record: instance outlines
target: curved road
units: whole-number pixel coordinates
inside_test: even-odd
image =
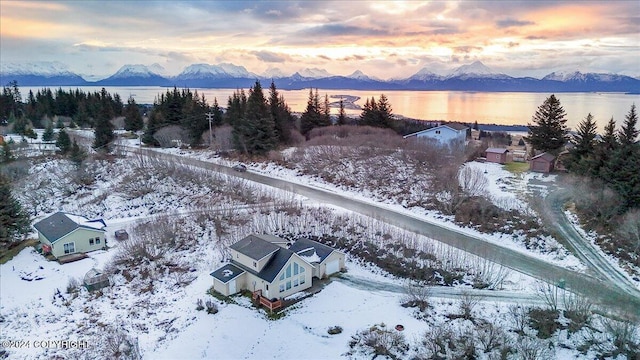
[[[544,219],[555,229],[566,245],[580,260],[584,262],[594,275],[598,277],[602,280],[616,285],[620,289],[635,297],[640,297],[640,292],[633,282],[615,266],[601,255],[600,251],[587,239],[583,238],[581,234],[577,231],[566,215],[563,208],[569,197],[565,190],[556,190],[549,193],[545,199],[546,205],[552,216]]]
[[[162,153],[146,149],[135,149],[129,148],[128,151],[161,158],[230,175],[295,193],[320,202],[335,205],[388,223],[418,234],[423,235],[533,277],[554,284],[564,282],[566,289],[590,298],[594,303],[603,306],[605,310],[616,313],[621,317],[640,321],[640,297],[631,294],[610,282],[604,282],[597,278],[560,267],[531,256],[489,242],[479,237],[472,236],[414,216],[385,208],[378,204],[366,202],[326,190],[250,172],[237,172],[226,166],[177,155]]]

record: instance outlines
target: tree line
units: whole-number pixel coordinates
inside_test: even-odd
[[[598,134],[596,130],[596,122],[590,113],[580,122],[574,134],[570,135],[569,130],[566,125],[566,113],[556,96],[551,94],[537,110],[532,119],[533,124],[529,124],[529,133],[526,139],[535,150],[552,153],[557,156],[569,144],[566,156],[562,157],[562,162],[570,173],[588,178],[612,189],[619,195],[622,202],[619,212],[624,213],[627,209],[640,207],[640,145],[638,141],[638,117],[635,104],[632,105],[620,128],[616,130],[616,122],[612,117],[605,127],[603,134]]]

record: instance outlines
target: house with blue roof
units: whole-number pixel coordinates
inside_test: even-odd
[[[344,268],[344,254],[336,251],[328,246],[306,239],[298,240],[287,249],[287,243],[280,238],[270,235],[262,235],[252,234],[235,243],[229,247],[231,260],[210,274],[213,278],[214,290],[226,296],[234,294],[244,290],[249,290],[255,295],[269,299],[268,303],[273,303],[312,286],[312,277],[323,277],[330,271],[337,272]],[[322,266],[321,271],[316,265]]]
[[[101,219],[97,219],[91,220],[82,216],[63,212],[57,212],[33,225],[37,231],[40,243],[41,242],[44,253],[51,253],[54,257],[59,258],[70,255],[89,252],[106,248],[105,222]]]

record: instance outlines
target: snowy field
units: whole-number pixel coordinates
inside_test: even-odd
[[[224,247],[253,231],[275,231],[283,226],[300,233],[312,221],[318,222],[316,230],[321,233],[342,217],[356,224],[363,222],[372,228],[362,233],[363,238],[377,241],[381,229],[395,236],[403,236],[400,230],[381,225],[341,209],[330,208],[259,185],[252,185],[223,176],[215,177],[193,169],[166,168],[159,164],[140,164],[130,158],[88,168],[97,180],[92,184],[70,183],[55,180],[78,172],[69,165],[55,160],[40,162],[31,171],[38,175],[25,184],[24,199],[37,220],[60,209],[93,217],[102,216],[107,221],[110,250],[91,253],[89,258],[63,265],[48,261],[29,247],[0,267],[0,338],[11,359],[76,358],[80,359],[123,358],[137,351],[144,359],[333,359],[338,358],[369,359],[373,357],[370,349],[360,343],[350,346],[351,339],[376,326],[385,336],[400,337],[403,346],[392,350],[399,358],[428,357],[433,355],[426,343],[434,343],[434,334],[454,339],[456,345],[471,341],[480,349],[494,327],[501,342],[492,349],[478,352],[480,359],[496,358],[500,349],[507,347],[520,354],[535,348],[540,359],[593,358],[593,352],[580,353],[574,348],[594,336],[599,340],[605,335],[594,335],[584,327],[571,334],[567,329],[559,330],[549,339],[538,339],[530,326],[519,326],[517,304],[485,298],[468,304],[469,298],[430,296],[426,310],[401,306],[407,296],[402,292],[352,286],[346,281],[334,280],[319,293],[286,309],[282,318],[271,320],[264,311],[255,309],[247,298],[236,296],[231,303],[221,301],[206,293],[212,285],[210,273],[224,259]],[[167,253],[160,263],[119,263],[125,246],[111,238],[115,229],[126,228],[135,239],[137,225],[154,219],[178,226],[185,245]],[[364,201],[371,201],[371,194],[353,192],[272,164],[249,164],[250,170],[342,193]],[[387,284],[394,289],[406,283],[374,266],[350,257],[347,263],[348,275],[364,282]],[[385,206],[422,218],[526,252],[516,241],[509,244],[504,234],[487,235],[453,225],[449,218],[435,213],[405,208],[390,201]],[[526,276],[510,272],[496,292],[519,293],[526,298],[537,297],[539,284]],[[494,196],[518,198],[522,184],[515,181],[499,167],[489,167],[486,174],[492,183],[506,178],[511,185],[490,187]],[[112,286],[97,292],[89,292],[77,284],[90,268],[110,269]],[[558,252],[535,255],[575,269],[582,268],[576,259]],[[166,151],[200,158],[204,160],[232,164],[209,153],[170,149]],[[281,202],[309,208],[298,215],[286,215],[277,204]],[[218,313],[210,314],[196,309],[198,299],[217,304]],[[424,248],[434,248],[438,256],[455,251],[432,245],[426,240],[420,240]],[[457,345],[447,351],[451,358],[464,353]],[[86,348],[61,348],[61,339]],[[317,219],[314,214],[334,214],[335,219]],[[329,335],[328,329],[337,326],[343,328],[339,334]],[[470,306],[468,317],[461,317],[465,304]],[[599,317],[591,321],[595,328],[602,327]],[[256,204],[276,204],[260,210]],[[405,328],[402,332],[394,329],[399,323]],[[133,188],[122,188],[128,183],[137,185]],[[561,315],[560,322],[570,323]],[[173,267],[184,269],[175,273]]]

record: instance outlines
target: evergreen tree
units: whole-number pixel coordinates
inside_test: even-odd
[[[328,126],[332,124],[330,112],[330,104],[328,94],[325,94],[325,96],[322,108],[321,115],[321,121],[324,126]]]
[[[276,137],[278,143],[289,143],[291,139],[291,134],[290,134],[293,123],[293,118],[290,110],[284,100],[284,97],[278,93],[274,82],[272,80],[270,87],[269,100],[268,102],[270,115],[274,122]]]
[[[79,166],[84,160],[87,156],[86,152],[78,145],[75,139],[74,138],[71,148],[69,156],[69,159],[77,165]]]
[[[14,160],[10,145],[8,141],[4,141],[2,145],[2,163],[8,163]]]
[[[61,153],[64,154],[68,153],[71,148],[71,143],[70,139],[68,135],[64,129],[63,129],[59,131],[58,136],[56,141],[56,145],[60,150]]]
[[[636,107],[634,103],[630,109],[629,113],[625,116],[625,120],[622,126],[618,135],[618,141],[622,147],[632,146],[636,143],[640,130],[636,128],[638,121],[638,116],[636,112]]]
[[[321,122],[321,116],[319,106],[319,102],[317,90],[314,96],[313,89],[310,89],[309,96],[306,109],[302,114],[300,120],[300,129],[301,133],[307,137],[310,131],[314,128],[320,126]]]
[[[0,173],[0,242],[6,243],[15,241],[19,236],[28,233],[30,220],[28,215],[23,209],[20,204],[13,196],[11,192],[11,185],[9,179]]]
[[[94,137],[93,148],[107,153],[111,151],[111,143],[115,138],[114,127],[110,120],[113,118],[113,107],[111,103],[110,97],[104,88],[103,88],[100,95],[100,111],[94,125]]]
[[[568,129],[566,126],[566,114],[559,101],[554,95],[550,95],[538,108],[535,114],[532,118],[533,124],[528,124],[529,132],[526,140],[531,144],[534,149],[544,152],[558,153],[560,149],[564,146],[568,138]]]
[[[124,115],[125,115],[124,124],[124,129],[128,131],[136,132],[142,129],[144,125],[143,120],[137,105],[134,98],[130,97],[125,108]]]
[[[158,141],[154,136],[155,132],[160,128],[163,122],[162,115],[159,109],[154,109],[150,114],[144,134],[141,140],[144,143],[151,146],[158,146],[160,145]]]
[[[275,148],[277,144],[274,121],[270,115],[267,103],[264,96],[262,88],[259,81],[256,81],[255,85],[250,91],[246,106],[245,115],[233,124],[233,134],[237,149],[243,152],[253,155],[262,155]]]
[[[211,107],[209,112],[213,114],[212,123],[212,127],[222,126],[223,122],[223,112],[218,103],[217,98],[214,97],[213,105]]]
[[[54,139],[54,133],[53,126],[52,122],[48,122],[47,126],[46,126],[45,130],[42,135],[42,140],[46,142],[51,141]]]
[[[593,117],[590,112],[585,119],[579,123],[576,134],[571,141],[574,146],[569,153],[568,161],[566,165],[569,171],[582,175],[593,174],[595,162],[596,139],[597,135],[596,128],[596,123],[593,119]]]
[[[600,139],[596,144],[595,153],[595,159],[593,171],[594,175],[606,182],[609,177],[610,169],[608,168],[611,157],[618,145],[617,135],[615,129],[615,122],[612,117],[604,128],[604,132]]]
[[[339,110],[338,114],[337,125],[345,125],[346,123],[346,114],[343,100],[341,99],[339,103]]]
[[[388,101],[387,97],[383,94],[381,94],[376,107],[377,113],[376,112],[377,122],[379,127],[393,128],[393,123],[392,110],[391,106]]]

